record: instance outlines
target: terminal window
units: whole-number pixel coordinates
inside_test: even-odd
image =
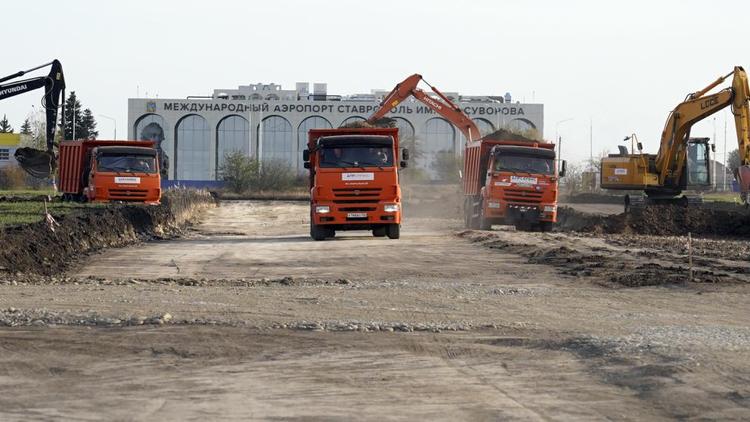
[[[0,161],[5,161],[9,160],[10,154],[10,150],[6,148],[7,149],[0,149]]]

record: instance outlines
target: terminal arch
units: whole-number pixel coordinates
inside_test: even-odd
[[[297,162],[297,167],[298,172],[304,172],[303,162],[301,159],[301,152],[307,148],[308,136],[308,131],[311,129],[328,128],[332,128],[332,124],[328,120],[321,116],[314,115],[306,118],[299,125],[297,132],[297,152],[296,156]]]
[[[482,118],[475,118],[472,119],[478,128],[480,132],[480,137],[482,137],[492,133],[496,131],[495,127],[491,122],[486,119]]]
[[[245,156],[250,156],[250,142],[249,123],[244,117],[237,115],[230,115],[221,120],[217,126],[216,164],[217,174],[227,154],[236,151],[242,152]]]
[[[258,129],[258,133],[260,146],[258,156],[263,161],[278,161],[286,164],[292,169],[296,164],[296,148],[293,136],[292,126],[286,118],[276,115],[265,117]]]
[[[183,117],[176,125],[175,148],[175,160],[174,164],[175,170],[175,178],[179,180],[213,180],[213,175],[211,171],[210,159],[211,149],[211,137],[209,125],[204,117],[194,114]]]
[[[535,124],[529,120],[525,118],[515,118],[509,122],[509,125],[512,130],[518,131],[535,130],[537,129]]]
[[[165,153],[173,148],[166,139],[165,123],[163,117],[157,114],[147,114],[140,117],[135,123],[134,128],[135,138],[139,140],[150,140],[156,142],[156,147],[159,153],[160,161],[160,172],[163,179],[168,179],[168,172],[170,160],[170,154]]]

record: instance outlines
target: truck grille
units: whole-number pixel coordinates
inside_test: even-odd
[[[148,194],[148,190],[142,189],[109,189],[109,198],[115,200],[136,200],[145,199]]]
[[[381,188],[346,188],[342,189],[333,189],[333,193],[335,198],[348,198],[352,199],[359,198],[378,198],[382,190]]]
[[[339,207],[338,210],[342,212],[365,212],[374,211],[378,208],[376,207],[357,206],[353,207]]]
[[[527,204],[536,204],[542,202],[542,192],[538,192],[534,191],[518,189],[505,189],[503,192],[503,199],[508,202],[522,203]]]

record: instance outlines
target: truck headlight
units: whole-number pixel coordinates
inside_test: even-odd
[[[384,212],[397,212],[401,209],[400,208],[399,204],[385,204],[384,207]]]
[[[544,212],[549,212],[551,213],[556,211],[556,206],[552,205],[546,205],[548,206],[544,206]]]
[[[315,212],[319,214],[325,214],[330,213],[330,207],[328,206],[322,205],[320,206],[316,206],[315,208]]]
[[[498,202],[488,202],[488,208],[496,208],[494,209],[500,208],[500,203]]]

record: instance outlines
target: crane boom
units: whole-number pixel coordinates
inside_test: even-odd
[[[368,122],[372,123],[388,114],[391,110],[410,96],[413,96],[458,128],[468,141],[466,142],[471,142],[481,137],[480,132],[474,121],[463,112],[458,105],[454,103],[446,96],[436,88],[425,81],[420,74],[413,74],[397,85],[382,101],[379,108],[368,118]],[[418,87],[419,82],[424,82],[437,97],[437,99]]]
[[[44,88],[43,105],[46,115],[46,125],[45,138],[47,151],[43,152],[30,148],[20,148],[16,151],[15,156],[22,168],[35,177],[41,178],[48,177],[54,170],[56,163],[54,153],[54,140],[57,127],[58,109],[62,108],[62,115],[64,121],[64,105],[61,101],[65,96],[65,80],[61,64],[57,59],[25,71],[20,71],[8,76],[0,78],[0,83],[23,76],[27,73],[47,66],[51,66],[49,74],[45,76],[31,78],[0,85],[0,100],[2,100],[32,91],[37,89]]]

